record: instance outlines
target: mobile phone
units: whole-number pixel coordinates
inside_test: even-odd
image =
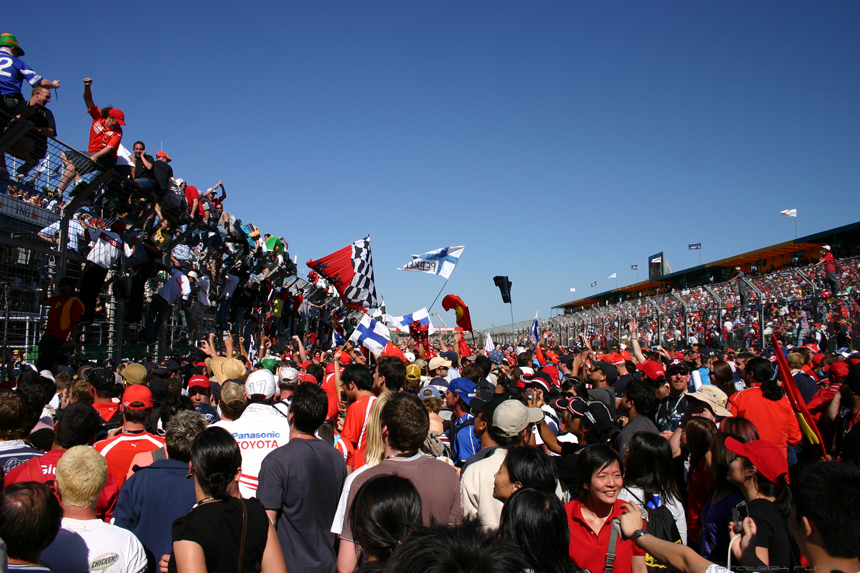
[[[733,531],[739,534],[743,532],[743,522],[746,517],[749,517],[748,507],[746,502],[741,502],[732,508],[732,519],[734,523]]]

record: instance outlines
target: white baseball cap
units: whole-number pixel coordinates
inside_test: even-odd
[[[246,380],[245,385],[245,393],[246,397],[250,398],[254,395],[263,395],[268,400],[274,396],[277,386],[274,376],[269,370],[262,369],[253,371]]]

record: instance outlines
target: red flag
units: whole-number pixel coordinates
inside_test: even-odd
[[[815,422],[809,411],[805,402],[802,397],[794,379],[790,372],[790,368],[775,333],[773,333],[772,338],[776,360],[779,366],[779,374],[788,398],[797,416],[801,431],[813,445],[818,445],[821,449],[822,457],[826,458],[827,454],[823,439]]]
[[[473,331],[468,307],[465,304],[457,295],[448,295],[442,299],[442,307],[446,310],[455,310],[457,323],[460,327],[471,332]]]
[[[350,308],[357,309],[375,308],[377,303],[369,236],[316,261],[312,260],[307,262],[307,266],[322,275],[334,285],[345,305]]]

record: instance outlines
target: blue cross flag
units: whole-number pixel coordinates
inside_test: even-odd
[[[529,337],[532,343],[538,345],[539,339],[538,316],[539,310],[536,314],[529,331]]]
[[[383,351],[390,340],[390,332],[384,325],[374,320],[369,316],[365,315],[348,340],[354,343],[360,343],[377,356]]]
[[[448,279],[453,271],[465,247],[463,246],[452,246],[434,250],[420,255],[411,255],[413,260],[396,270],[414,271],[423,272],[438,275]]]
[[[419,321],[422,326],[428,326],[428,335],[433,335],[435,330],[426,307],[418,311],[402,316],[397,317],[389,315],[385,315],[385,320],[389,328],[393,328],[399,331],[409,332],[410,325],[414,321]]]

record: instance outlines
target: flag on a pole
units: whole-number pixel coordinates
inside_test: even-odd
[[[651,263],[662,263],[662,257],[656,257],[649,262]]]
[[[390,340],[390,332],[384,325],[374,320],[365,314],[349,339],[350,342],[356,342],[364,346],[376,356],[382,353]]]
[[[386,314],[386,310],[385,306],[384,297],[381,297],[381,302],[378,307],[374,311],[371,316],[375,320],[384,320]]]
[[[346,306],[353,309],[368,309],[377,307],[377,298],[375,286],[370,240],[369,236],[318,260],[308,260],[307,266],[319,273],[334,285],[341,298]]]
[[[617,273],[614,273],[607,278],[611,279],[616,279],[617,277]]]
[[[456,313],[456,321],[458,326],[471,332],[473,331],[469,310],[463,301],[457,295],[448,295],[443,298],[442,304],[443,308],[447,311],[454,309]]]
[[[539,310],[536,314],[529,331],[529,337],[533,344],[537,345],[539,341],[538,318]]]
[[[782,210],[780,213],[782,216],[797,217],[797,209],[789,209],[785,210]]]
[[[694,244],[689,244],[689,250],[701,250],[702,246],[702,244],[700,243],[696,243]]]
[[[488,354],[494,350],[495,350],[495,345],[489,332],[486,333],[486,334],[484,350]]]
[[[385,319],[386,324],[391,328],[401,331],[409,332],[411,323],[415,321],[420,322],[421,326],[428,326],[428,335],[433,335],[435,330],[426,307],[418,311],[402,316],[397,317],[386,314]]]
[[[570,288],[570,292],[574,293],[576,292],[576,288],[572,287]]]
[[[256,345],[256,337],[252,335],[250,338],[248,352],[248,359],[253,367],[256,363],[257,350]]]
[[[438,275],[448,279],[453,271],[465,247],[463,246],[452,246],[434,250],[420,255],[412,255],[413,260],[396,270],[399,270],[423,272]]]
[[[345,343],[345,341],[341,335],[337,332],[333,331],[331,348],[335,348],[339,346],[343,346]]]
[[[597,285],[597,281],[593,281],[595,282],[592,282],[590,286],[593,287],[595,287]]]
[[[638,272],[638,265],[631,265],[631,270],[637,270]]]

